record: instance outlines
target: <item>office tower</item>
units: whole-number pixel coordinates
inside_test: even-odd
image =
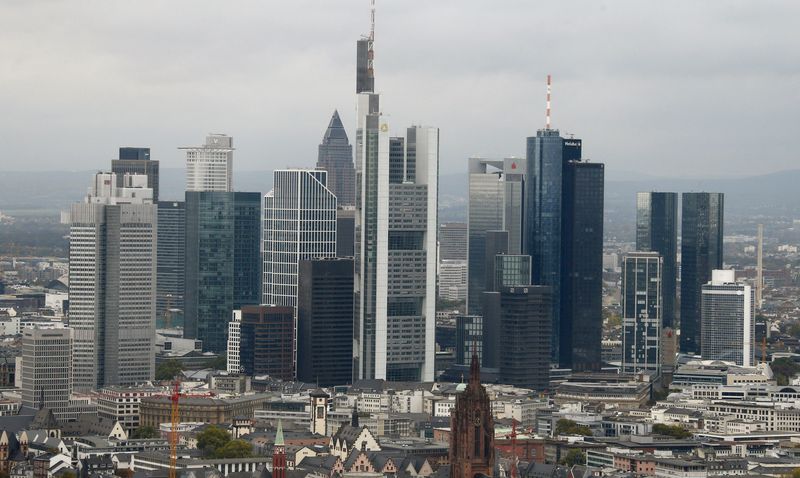
[[[458,260],[444,260],[439,262],[438,287],[438,297],[450,301],[462,301],[466,300],[467,290],[467,262]]]
[[[458,315],[456,318],[456,353],[455,364],[468,365],[471,359],[473,353],[477,354],[479,361],[483,362],[483,317],[472,315]]]
[[[232,319],[228,324],[227,351],[226,370],[230,373],[242,373],[240,353],[241,335],[241,310],[234,310],[232,313]]]
[[[336,257],[343,258],[353,258],[355,253],[355,221],[356,211],[355,207],[350,206],[346,207],[337,207],[336,216]]]
[[[498,291],[506,287],[511,287],[531,284],[531,257],[527,255],[512,254],[502,254],[495,256],[493,290]]]
[[[197,192],[232,192],[232,172],[233,150],[232,137],[222,134],[211,134],[206,137],[205,145],[197,147],[184,147],[178,148],[185,152],[186,168],[186,191]]]
[[[146,187],[147,177],[140,175],[125,175],[122,188],[118,188],[115,173],[97,173],[85,201],[72,205],[70,216],[69,278],[70,296],[69,324],[73,331],[73,386],[76,391],[87,391],[110,385],[132,385],[152,380],[154,375],[154,360],[156,273],[157,207],[152,201],[152,190]]]
[[[67,412],[72,385],[71,380],[71,369],[72,351],[71,330],[67,328],[57,329],[42,329],[35,327],[23,329],[22,346],[22,368],[19,372],[22,378],[22,405],[34,409],[45,407],[52,410],[57,416]]]
[[[660,345],[662,326],[661,314],[663,261],[658,252],[634,252],[623,255],[622,278],[622,299],[623,345],[622,372],[635,373],[643,371],[660,373],[661,355]]]
[[[678,194],[670,192],[638,192],[637,197],[637,213],[636,250],[657,252],[662,258],[663,263],[662,274],[662,309],[661,313],[662,327],[675,327],[676,320],[677,294],[677,252]]]
[[[294,307],[288,307],[261,305],[250,305],[241,307],[240,340],[240,365],[243,372],[247,375],[268,375],[273,378],[283,380],[294,380],[295,335],[294,322]]]
[[[711,280],[712,270],[723,268],[723,229],[724,197],[722,193],[703,193],[683,193],[682,198],[681,271],[680,332],[680,351],[684,353],[698,353],[701,349],[701,334],[700,330],[701,310],[701,287]]]
[[[507,231],[502,230],[484,232],[484,252],[483,257],[484,263],[483,270],[484,274],[483,285],[482,285],[484,292],[498,291],[494,284],[497,277],[496,266],[496,260],[498,256],[507,254],[509,250],[508,246],[509,242],[509,235]],[[483,304],[481,304],[481,311],[483,308]],[[528,279],[527,283],[530,283]]]
[[[500,382],[541,391],[549,389],[551,306],[551,289],[546,286],[528,285],[502,288],[497,294],[499,298],[499,343],[502,348],[497,355],[497,365],[500,370]]]
[[[562,256],[560,338],[560,364],[576,371],[599,370],[601,365],[602,307],[602,272],[604,179],[604,164],[581,161],[568,161],[565,172],[564,191],[562,206]]]
[[[470,314],[480,314],[482,309],[481,304],[481,294],[486,290],[485,283],[486,272],[485,265],[491,258],[487,259],[485,244],[487,231],[508,231],[507,253],[518,254],[522,252],[523,238],[523,212],[525,189],[525,162],[519,159],[508,158],[501,161],[470,157],[469,162],[468,256],[469,267],[468,276],[468,294],[467,307]]]
[[[298,277],[299,281],[297,314],[298,324],[297,376],[298,380],[324,387],[352,383],[353,295],[354,262],[352,258],[346,259],[329,258],[327,259],[301,260],[299,264]]]
[[[204,350],[221,353],[226,350],[227,325],[233,310],[247,304],[259,304],[261,295],[260,284],[261,273],[260,244],[261,194],[256,192],[196,192],[186,191],[186,233],[185,264],[186,276],[184,300],[185,304],[184,337],[202,340]]]
[[[711,281],[702,286],[701,313],[701,357],[706,360],[720,360],[734,362],[739,366],[750,367],[754,365],[755,343],[755,301],[753,287],[735,281],[735,270],[713,270]]]
[[[293,307],[297,306],[298,282],[298,261],[336,256],[336,196],[327,187],[327,171],[291,169],[292,170],[275,170],[273,188],[264,198],[263,229],[263,297],[260,303]]]
[[[173,325],[165,323],[168,317],[172,323],[172,310],[178,309],[182,314],[184,309],[185,269],[185,225],[186,217],[185,202],[179,201],[159,201],[157,217],[158,224],[157,241],[157,272],[156,295],[156,321],[165,320],[164,326]]]
[[[122,182],[125,174],[138,174],[147,176],[147,187],[153,190],[153,202],[157,203],[159,199],[159,161],[150,159],[150,148],[130,147],[119,147],[119,159],[112,160],[112,172],[117,175],[117,187],[123,187]]]
[[[335,195],[339,206],[355,206],[355,172],[352,147],[349,143],[347,135],[339,116],[338,111],[334,111],[318,150],[317,168],[328,172],[327,187]]]
[[[439,244],[439,258],[440,262],[448,260],[467,261],[467,243],[468,227],[466,223],[456,222],[448,222],[439,224],[438,240]]]
[[[762,306],[763,294],[763,287],[764,283],[763,278],[763,224],[758,225],[757,247],[756,286],[755,307],[760,310]]]

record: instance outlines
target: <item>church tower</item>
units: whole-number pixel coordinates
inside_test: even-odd
[[[470,379],[464,391],[456,397],[456,404],[451,413],[451,434],[449,455],[450,461],[450,478],[473,478],[477,476],[493,476],[495,458],[494,439],[494,426],[489,399],[485,389],[480,382],[480,368],[477,353],[474,346],[470,370]]]
[[[272,467],[272,478],[286,478],[286,456],[282,425],[279,419],[274,445]]]

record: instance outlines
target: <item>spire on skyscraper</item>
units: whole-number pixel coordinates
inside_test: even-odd
[[[322,143],[323,145],[338,144],[342,144],[346,145],[349,144],[347,135],[337,109],[333,113],[323,137]]]

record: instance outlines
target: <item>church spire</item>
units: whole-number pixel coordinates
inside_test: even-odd
[[[273,450],[272,471],[272,478],[286,478],[286,455],[283,432],[281,419],[279,419],[276,432]]]
[[[473,340],[472,355],[470,369],[470,384],[480,384],[480,363],[477,352],[477,343]]]

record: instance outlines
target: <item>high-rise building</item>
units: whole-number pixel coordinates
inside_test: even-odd
[[[701,349],[701,287],[711,280],[712,270],[723,268],[723,235],[724,195],[720,193],[701,193],[682,193],[681,268],[680,333],[680,350],[684,353],[698,353]]]
[[[182,314],[184,309],[185,269],[185,228],[186,224],[185,203],[181,201],[158,201],[157,261],[156,306],[156,314],[157,320],[172,316],[174,310],[179,310]]]
[[[328,174],[327,181],[327,188],[334,193],[339,206],[355,206],[355,170],[353,162],[353,152],[343,125],[339,116],[338,111],[334,111],[321,143],[318,149],[317,169],[325,170]]]
[[[712,281],[702,286],[701,313],[701,355],[703,359],[729,361],[745,367],[754,366],[755,354],[755,300],[753,287],[735,280],[735,270],[712,270]]]
[[[439,262],[438,287],[438,296],[443,299],[451,301],[462,301],[466,300],[467,290],[467,268],[468,266],[466,261],[452,260],[443,260]]]
[[[184,337],[202,340],[204,351],[225,352],[228,323],[233,310],[248,304],[259,304],[261,296],[260,280],[261,276],[260,243],[261,194],[254,192],[194,192],[186,191],[186,234],[185,263],[186,277],[184,299],[185,305],[184,324]]]
[[[275,170],[273,188],[264,198],[263,227],[263,297],[260,303],[296,307],[298,291],[298,263],[302,260],[336,257],[336,233],[337,217],[336,196],[327,187],[327,172],[323,170]]]
[[[150,148],[132,147],[119,147],[119,158],[112,160],[112,172],[117,175],[117,187],[123,187],[122,182],[125,174],[138,174],[147,176],[147,187],[153,190],[153,203],[159,202],[159,161],[150,159]]]
[[[622,319],[623,331],[622,370],[627,373],[636,373],[641,371],[660,372],[661,356],[660,344],[662,327],[661,311],[662,289],[662,259],[658,252],[634,252],[623,255],[622,278]]]
[[[657,252],[662,258],[663,262],[662,287],[662,327],[674,327],[676,320],[677,294],[677,256],[678,194],[671,192],[638,192],[637,197],[637,213],[636,250]]]
[[[467,261],[468,257],[467,251],[468,249],[467,243],[468,227],[466,223],[456,222],[448,222],[439,224],[438,240],[439,244],[439,258],[440,262],[447,260]]]
[[[118,188],[115,173],[97,173],[85,201],[72,205],[70,215],[69,281],[70,291],[69,323],[73,331],[73,388],[77,391],[95,390],[105,385],[132,385],[152,380],[154,375],[155,303],[157,273],[156,269],[157,207],[152,201],[152,190],[146,187],[147,179],[144,175],[125,175],[122,187]]]
[[[566,165],[562,204],[562,270],[561,283],[559,364],[577,371],[600,370],[601,364],[602,307],[604,170],[604,164],[571,160]]]
[[[336,257],[343,258],[353,258],[355,253],[355,224],[356,208],[351,206],[345,207],[337,206],[336,227]]]
[[[71,377],[72,344],[71,337],[71,329],[66,328],[42,329],[35,327],[23,329],[22,346],[22,370],[17,372],[22,376],[22,405],[31,408],[37,409],[43,407],[50,409],[57,416],[62,415],[68,411],[70,394],[72,388]]]
[[[465,315],[456,315],[456,338],[455,363],[461,365],[468,365],[471,359],[473,353],[477,354],[479,361],[483,362],[483,328],[482,324],[483,320],[483,316]]]
[[[326,259],[301,260],[299,264],[298,277],[299,281],[297,317],[298,321],[297,380],[316,384],[325,387],[352,383],[353,291],[354,263],[352,259]]]
[[[506,231],[508,234],[507,253],[518,254],[522,252],[524,235],[523,230],[523,217],[525,190],[525,161],[511,157],[503,160],[491,160],[480,158],[469,158],[468,257],[469,264],[468,279],[468,295],[467,306],[469,314],[480,314],[482,307],[481,294],[485,291],[486,263],[486,236],[488,231]]]
[[[237,309],[232,312],[232,319],[228,324],[227,351],[226,370],[230,373],[242,373],[240,349],[241,339],[241,310]]]
[[[248,375],[268,375],[273,378],[284,380],[294,380],[295,374],[294,358],[295,348],[294,307],[287,307],[260,305],[242,306],[241,311],[240,336],[240,365],[243,372]]]
[[[186,168],[186,191],[199,192],[233,192],[232,186],[233,138],[223,134],[211,134],[206,137],[205,145],[197,147],[186,147],[178,148],[185,152]]]

